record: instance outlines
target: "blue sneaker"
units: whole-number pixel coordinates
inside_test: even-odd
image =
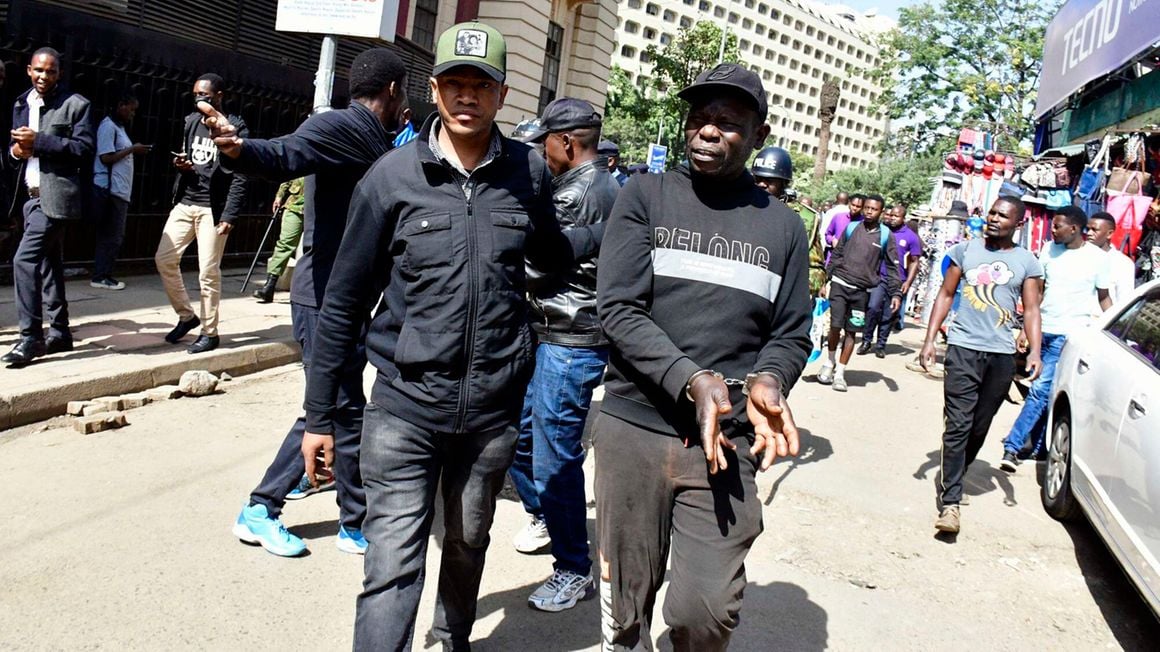
[[[243,507],[233,528],[233,534],[246,543],[261,546],[269,552],[278,556],[291,557],[297,556],[306,551],[306,545],[302,539],[289,533],[280,520],[270,518],[265,505],[257,504]]]
[[[320,481],[317,487],[311,486],[308,476],[304,474],[295,489],[286,495],[285,500],[295,500],[302,499],[311,495],[332,489],[336,486],[332,475],[329,480]]]
[[[362,555],[366,553],[368,543],[360,530],[348,529],[340,525],[340,529],[336,541],[336,547],[343,552]]]

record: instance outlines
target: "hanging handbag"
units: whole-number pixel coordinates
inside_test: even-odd
[[[1070,188],[1071,182],[1070,173],[1067,167],[1066,160],[1054,161],[1053,166],[1054,188],[1059,189],[1065,189]]]
[[[1107,179],[1110,149],[1112,138],[1109,134],[1104,136],[1090,163],[1086,165],[1077,184],[1075,199],[1076,205],[1082,209],[1088,217],[1104,210],[1104,191]]]
[[[1111,245],[1118,250],[1130,256],[1137,251],[1143,232],[1143,227],[1152,198],[1148,196],[1115,193],[1110,191],[1107,201],[1107,211],[1115,218],[1116,228],[1112,238]]]
[[[1144,170],[1144,139],[1137,134],[1131,134],[1125,146],[1125,167],[1116,167],[1111,171],[1106,187],[1107,191],[1133,195],[1142,195],[1149,176]]]

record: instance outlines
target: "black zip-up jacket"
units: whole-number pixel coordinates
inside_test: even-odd
[[[242,209],[249,183],[245,174],[236,174],[230,169],[222,165],[224,157],[219,153],[215,160],[211,174],[210,189],[210,206],[215,224],[222,222],[233,224],[239,216]],[[193,140],[197,127],[204,115],[196,111],[186,116],[183,129],[182,152],[193,152]],[[181,200],[189,183],[197,176],[195,171],[184,172],[179,170],[174,185],[172,202],[175,204]],[[239,115],[227,115],[227,120],[236,127],[238,137],[246,138],[249,133],[245,122]]]
[[[598,309],[612,348],[605,384],[604,412],[662,434],[698,439],[699,435],[692,403],[685,396],[686,382],[699,369],[711,369],[740,382],[748,373],[771,372],[779,378],[786,395],[800,376],[810,349],[811,303],[808,288],[809,246],[801,220],[786,206],[755,186],[748,172],[733,181],[696,180],[683,165],[662,175],[633,175],[621,191],[609,220],[598,268]],[[726,434],[751,430],[740,385],[729,386],[734,413],[721,423]]]
[[[880,229],[888,229],[879,222],[874,229],[868,229],[863,219],[854,227],[848,239],[844,231],[840,236],[831,255],[827,272],[830,279],[836,277],[861,289],[868,290],[877,286],[881,280],[880,267],[885,261],[887,290],[890,296],[901,296],[897,247],[893,236],[887,233],[886,238],[886,252],[882,252],[882,238]]]
[[[291,290],[291,302],[316,308],[320,306],[345,227],[355,186],[374,162],[391,149],[394,135],[386,130],[375,113],[355,100],[347,109],[329,111],[313,115],[303,122],[294,133],[270,140],[245,139],[239,158],[219,157],[224,168],[261,176],[280,182],[305,176],[305,205],[302,241],[303,254],[296,262]]]
[[[562,232],[554,216],[549,173],[542,158],[527,145],[501,137],[501,154],[469,175],[470,201],[449,165],[435,157],[429,143],[434,114],[413,141],[381,158],[356,187],[346,229],[325,294],[316,332],[307,385],[305,407],[309,432],[330,432],[340,369],[358,338],[363,317],[378,301],[380,306],[365,339],[368,359],[378,369],[370,400],[386,411],[419,427],[445,433],[482,432],[508,426],[518,418],[531,369],[532,353],[526,294],[525,257],[544,271],[559,272],[598,250],[603,224]]]
[[[40,168],[40,208],[48,218],[63,220],[78,220],[83,217],[85,196],[91,184],[92,161],[95,149],[95,136],[90,118],[91,104],[84,96],[68,91],[58,85],[45,99],[39,120],[39,127],[33,146]],[[13,167],[16,171],[11,202],[7,208],[10,217],[16,215],[16,210],[27,196],[24,176],[27,160],[20,159]],[[29,89],[18,97],[14,104],[12,128],[29,126]],[[8,150],[2,155],[6,158],[12,158],[10,149],[12,142],[10,138]]]
[[[545,275],[531,265],[527,269],[534,329],[540,341],[565,346],[591,347],[607,344],[596,309],[596,260],[592,256],[563,274]],[[578,166],[551,180],[557,219],[564,229],[603,222],[610,214],[620,186],[607,171],[606,159],[601,157]]]

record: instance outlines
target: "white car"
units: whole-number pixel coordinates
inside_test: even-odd
[[[1160,615],[1160,405],[1160,280],[1139,287],[1133,296],[1120,302],[1100,317],[1093,326],[1068,338],[1057,366],[1049,417],[1047,469],[1040,498],[1048,514],[1060,520],[1075,518],[1084,513],[1154,612]]]

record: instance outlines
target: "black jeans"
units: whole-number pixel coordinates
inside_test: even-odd
[[[369,506],[363,532],[369,544],[364,565],[364,586],[357,602],[354,651],[410,650],[425,577],[426,554],[434,513],[434,502],[438,488],[443,498],[444,531],[433,632],[435,637],[452,650],[466,650],[476,615],[478,595],[498,495],[515,452],[518,430],[516,422],[496,431],[458,434],[426,430],[393,415],[372,403],[366,405],[361,465]]]
[[[336,487],[336,500],[339,506],[341,524],[348,529],[361,530],[366,511],[366,499],[359,466],[363,411],[366,404],[362,374],[366,364],[364,341],[361,336],[355,351],[344,366],[333,422],[335,427],[335,450],[334,471]],[[305,418],[300,416],[286,435],[282,444],[260,483],[252,492],[249,505],[263,504],[272,518],[277,518],[281,513],[287,494],[297,486],[305,471],[301,450],[301,445],[305,429]],[[312,342],[318,319],[318,309],[293,302],[291,306],[294,335],[302,349],[303,371],[308,376],[312,349]]]
[[[898,313],[891,311],[891,302],[892,298],[887,289],[885,280],[871,290],[865,328],[863,332],[863,342],[875,342],[876,333],[876,348],[884,349]]]
[[[118,254],[123,242],[129,202],[113,195],[103,188],[95,187],[94,192],[94,200],[98,205],[96,209],[94,260],[93,280],[110,277]]]
[[[943,506],[957,505],[961,502],[963,491],[963,477],[967,468],[975,459],[985,440],[994,416],[1007,395],[1015,370],[1015,363],[1013,354],[983,352],[952,345],[947,350],[945,365],[944,392],[944,431],[942,444],[940,477],[941,501]]]
[[[50,323],[50,337],[71,338],[63,272],[63,243],[67,221],[48,218],[41,209],[40,199],[31,199],[24,206],[24,232],[13,261],[13,277],[22,339],[41,340],[45,338],[43,322],[46,316]]]
[[[681,439],[649,431],[604,413],[597,421],[594,440],[597,525],[600,558],[603,649],[652,650],[650,627],[657,592],[665,578],[666,562],[671,551],[672,558],[670,583],[662,612],[675,651],[706,652],[725,650],[737,625],[746,581],[744,559],[762,529],[762,508],[756,492],[756,458],[749,454],[752,436],[735,436],[736,452],[728,452],[728,469],[710,477],[701,445],[686,448]]]

